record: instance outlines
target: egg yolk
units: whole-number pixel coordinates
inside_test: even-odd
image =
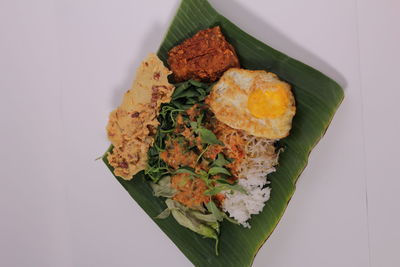
[[[280,116],[284,114],[288,105],[289,101],[287,91],[279,85],[267,90],[257,89],[250,93],[248,100],[247,106],[250,112],[254,117],[261,118],[275,118]]]

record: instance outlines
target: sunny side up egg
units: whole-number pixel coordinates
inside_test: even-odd
[[[232,68],[225,72],[218,82],[214,85],[208,98],[207,102],[214,113],[217,119],[235,129],[241,129],[254,136],[272,139],[280,139],[286,137],[291,129],[292,119],[296,112],[295,101],[289,84],[281,80],[273,73],[260,70],[255,71],[235,68]]]

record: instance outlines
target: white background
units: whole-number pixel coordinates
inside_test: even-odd
[[[156,51],[178,5],[178,1],[35,0],[0,0],[0,167],[0,266],[192,266],[184,256],[129,196],[100,161],[94,161],[108,146],[105,129],[109,112],[119,104],[123,93],[129,86],[139,62],[150,52]],[[400,4],[399,0],[295,0],[277,1],[267,0],[235,1],[210,0],[215,7],[243,29],[268,44],[322,71],[336,80],[345,88],[345,99],[325,136],[311,154],[309,164],[299,180],[296,192],[281,222],[256,257],[254,266],[291,267],[299,266],[400,267],[399,160],[399,92]]]

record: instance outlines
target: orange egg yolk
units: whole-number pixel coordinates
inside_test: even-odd
[[[261,118],[275,118],[280,116],[284,114],[288,105],[289,101],[288,94],[286,90],[279,85],[277,85],[270,89],[266,90],[257,89],[250,93],[248,100],[247,106],[250,112],[254,117]]]

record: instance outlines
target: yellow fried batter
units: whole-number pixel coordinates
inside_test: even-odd
[[[147,154],[148,150],[154,141],[154,135],[159,124],[157,118],[159,111],[160,105],[170,101],[174,88],[168,81],[167,77],[171,72],[166,68],[161,60],[154,54],[150,54],[145,61],[142,62],[136,73],[136,77],[132,85],[132,88],[125,93],[122,103],[117,109],[111,112],[107,128],[107,135],[114,147],[107,157],[110,165],[114,167],[114,174],[128,180],[132,179],[133,175],[144,169],[147,164]]]

